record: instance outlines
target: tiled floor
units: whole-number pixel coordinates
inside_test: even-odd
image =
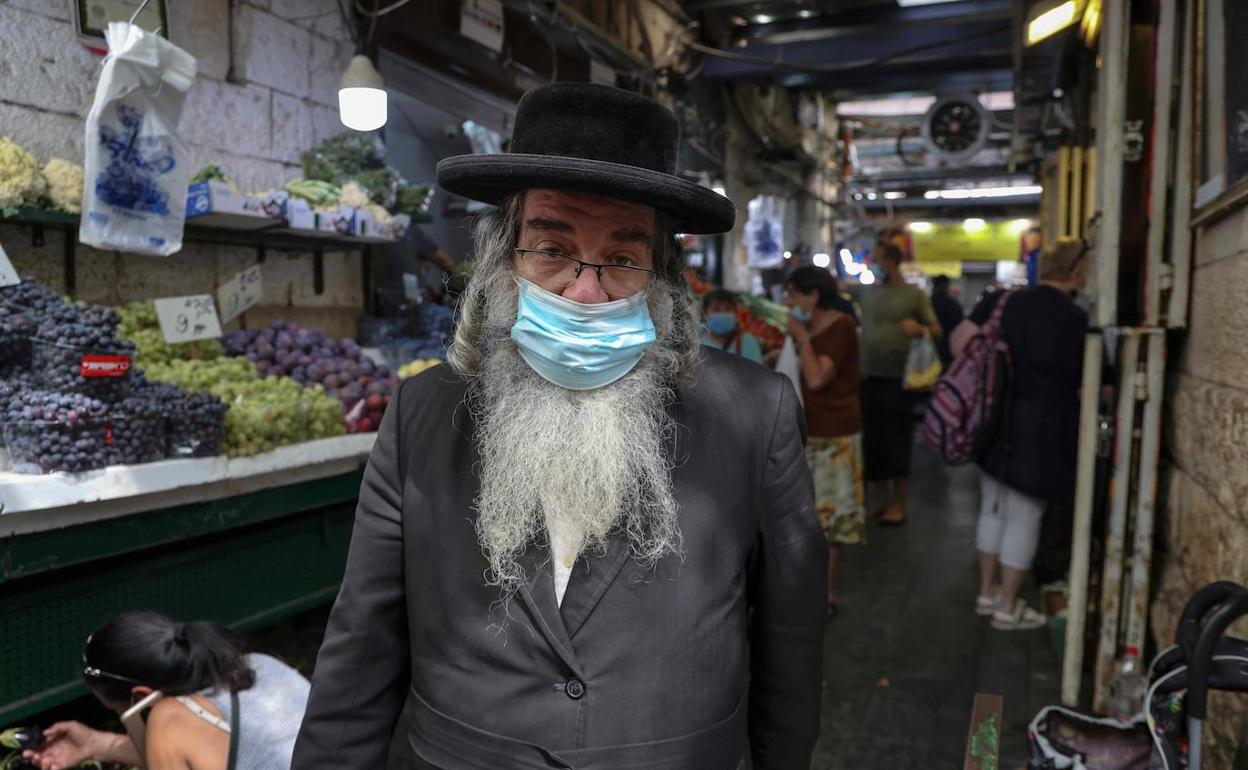
[[[1001,633],[972,612],[977,589],[974,536],[979,494],[977,468],[946,468],[921,445],[915,449],[909,522],[901,528],[869,527],[868,544],[846,549],[842,570],[842,611],[828,628],[824,676],[823,731],[812,767],[818,770],[958,770],[962,765],[974,693],[992,693],[1004,696],[1004,720],[1001,742],[1001,770],[1017,770],[1025,765],[1027,754],[1026,724],[1042,706],[1059,701],[1061,665],[1049,631]]]

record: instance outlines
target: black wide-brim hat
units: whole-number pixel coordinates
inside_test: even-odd
[[[677,233],[717,233],[732,230],[736,210],[730,199],[675,174],[680,130],[675,116],[659,103],[635,93],[608,86],[585,83],[555,83],[532,89],[519,100],[510,153],[453,156],[437,163],[437,183],[450,192],[497,206],[510,194],[529,189],[546,188],[582,191],[650,205],[672,217]]]

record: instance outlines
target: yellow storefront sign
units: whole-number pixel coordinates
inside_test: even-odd
[[[961,278],[963,270],[961,261],[949,261],[925,260],[920,263],[914,263],[916,269],[926,276],[932,278],[943,275],[953,278]]]
[[[1021,247],[1020,238],[1025,229],[1019,225],[1023,220],[986,221],[982,220],[967,220],[955,222],[911,223],[910,230],[915,260],[921,263],[925,273],[930,274],[925,264],[931,262],[998,261],[1014,261],[1020,259]]]

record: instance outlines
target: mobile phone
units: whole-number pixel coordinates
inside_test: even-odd
[[[158,702],[165,697],[161,691],[154,691],[124,712],[121,717],[122,724],[132,741],[141,760],[146,764],[146,756],[145,745],[147,712]]]

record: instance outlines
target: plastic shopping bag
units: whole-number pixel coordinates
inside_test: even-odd
[[[786,335],[776,366],[776,371],[788,377],[795,388],[799,403],[804,403],[802,394],[801,375],[801,363],[793,338]]]
[[[82,242],[98,248],[161,256],[175,253],[181,249],[190,171],[188,149],[176,130],[186,96],[195,79],[197,59],[164,39],[125,22],[110,22],[105,35],[109,49],[86,123],[83,208],[79,237]]]
[[[911,343],[906,366],[904,384],[906,390],[915,391],[927,391],[934,387],[939,380],[942,372],[942,367],[937,349],[929,334],[925,332],[921,338],[914,339]]]

